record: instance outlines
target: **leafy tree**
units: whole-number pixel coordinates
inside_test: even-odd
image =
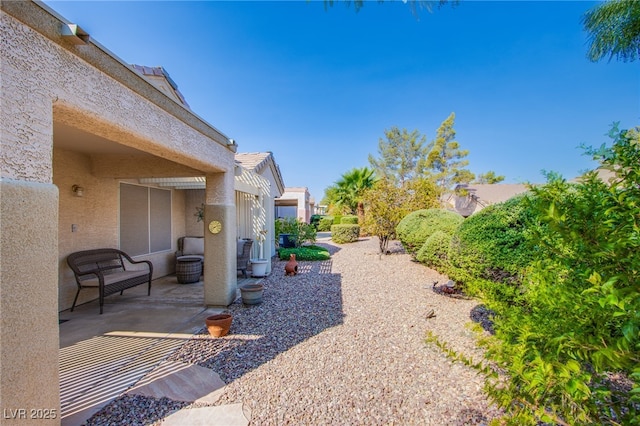
[[[396,238],[396,227],[403,217],[415,210],[437,207],[437,191],[433,182],[427,179],[418,179],[407,183],[405,188],[401,188],[394,183],[387,179],[379,179],[370,190],[365,193],[363,201],[366,207],[365,219],[363,225],[363,230],[370,235],[378,236],[380,253],[387,254],[389,241]]]
[[[482,184],[495,184],[504,181],[505,177],[506,176],[500,175],[496,175],[494,171],[488,171],[487,173],[481,174],[476,177],[475,183]]]
[[[403,3],[407,4],[414,15],[418,16],[418,10],[421,9],[427,10],[428,12],[432,12],[435,6],[441,7],[447,3],[451,3],[456,6],[459,2],[459,0],[403,0]],[[365,4],[365,0],[346,0],[343,2],[350,6],[352,2],[357,13]],[[324,4],[325,10],[334,5],[335,0],[324,0]],[[383,0],[378,0],[379,4],[383,2]]]
[[[587,55],[590,60],[596,62],[607,56],[611,59],[615,57],[625,62],[637,60],[640,55],[640,2],[636,0],[614,0],[600,4],[585,14],[583,20],[584,29],[589,33],[590,45]]]
[[[578,183],[570,183],[556,176],[542,187],[532,187],[531,207],[542,223],[531,228],[534,243],[539,257],[523,278],[518,304],[504,305],[495,318],[496,337],[488,340],[488,357],[507,374],[489,380],[487,389],[490,396],[506,410],[506,421],[512,424],[619,424],[638,425],[640,420],[640,241],[640,127],[630,131],[619,131],[615,126],[610,135],[614,141],[612,148],[603,147],[590,152],[615,176],[606,183],[594,172],[587,173]]]
[[[405,129],[400,130],[399,128],[394,126],[389,130],[385,130],[386,141],[380,137],[378,145],[379,159],[369,155],[368,159],[377,176],[397,185],[404,187],[409,180],[423,176],[424,170],[424,158],[426,155],[426,147],[425,149],[426,136],[421,136],[417,129],[410,133]]]
[[[364,219],[364,205],[362,200],[365,191],[372,187],[375,181],[374,171],[366,167],[361,168],[355,168],[348,172],[342,175],[341,179],[336,182],[334,195],[334,199],[337,205],[345,207],[348,213],[356,213],[360,221]]]
[[[324,196],[320,204],[328,206],[327,212],[332,213],[336,207],[337,198],[338,198],[336,185],[335,184],[328,187],[324,189]]]
[[[468,170],[463,167],[468,166],[468,160],[463,160],[468,154],[468,150],[461,150],[459,144],[455,139],[456,133],[453,127],[455,118],[455,113],[451,113],[447,119],[443,121],[437,131],[435,139],[428,146],[428,152],[425,164],[426,168],[431,172],[434,179],[441,192],[441,197],[447,192],[453,189],[456,184],[471,182],[475,176]]]

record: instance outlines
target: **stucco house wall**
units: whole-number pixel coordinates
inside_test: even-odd
[[[118,188],[120,183],[145,177],[168,176],[206,176],[205,223],[216,218],[225,224],[220,235],[205,234],[205,304],[228,305],[235,296],[236,279],[235,262],[235,214],[233,180],[235,146],[226,136],[162,92],[97,42],[62,35],[61,30],[68,22],[44,4],[30,1],[2,1],[0,7],[0,197],[0,408],[39,408],[59,411],[58,332],[58,311],[68,303],[67,272],[63,260],[67,254],[80,248],[118,244]],[[87,141],[70,143],[55,129],[56,125],[64,125],[108,142],[108,153]],[[171,208],[174,212],[173,237],[186,230],[186,205],[175,192]],[[60,418],[46,420],[3,419],[3,424],[59,424]],[[83,185],[86,196],[72,198],[69,185]],[[153,254],[158,265],[172,253]],[[71,232],[70,223],[78,224],[78,232]]]
[[[189,236],[204,236],[204,222],[198,220],[196,216],[197,210],[204,202],[205,192],[204,190],[182,190],[184,191],[177,191],[183,193],[185,200],[185,228],[184,235]]]

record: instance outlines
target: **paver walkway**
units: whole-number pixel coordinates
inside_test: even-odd
[[[122,394],[160,365],[163,360],[201,328],[207,315],[220,312],[220,309],[208,309],[203,306],[203,291],[202,282],[188,285],[178,285],[174,276],[168,276],[153,281],[151,297],[146,295],[146,287],[141,286],[127,290],[123,296],[114,295],[105,299],[104,315],[98,313],[97,301],[77,306],[74,312],[65,311],[60,314],[60,379],[61,425],[79,425],[111,401]],[[256,279],[238,279],[240,284],[252,282]],[[211,386],[216,386],[218,382],[211,382]]]

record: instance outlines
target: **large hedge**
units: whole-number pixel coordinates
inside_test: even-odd
[[[414,254],[422,247],[429,237],[437,231],[442,231],[449,234],[453,234],[458,227],[464,220],[462,216],[454,212],[441,209],[425,209],[412,212],[403,218],[398,224],[396,228],[396,234],[407,252]]]
[[[452,235],[443,231],[439,230],[431,235],[416,255],[416,260],[442,273],[446,273],[448,266],[448,254],[450,243],[452,239]]]
[[[341,224],[358,224],[358,216],[354,215],[346,215],[341,218]]]
[[[289,249],[282,248],[278,250],[278,255],[280,260],[289,260],[291,254],[296,254],[296,260],[305,261],[329,260],[330,254],[327,248],[314,245],[310,245],[312,246],[308,246],[297,248],[287,248]]]
[[[360,227],[358,225],[348,224],[340,224],[331,226],[331,237],[332,241],[340,244],[354,242],[358,240],[360,231]]]
[[[334,217],[332,216],[324,216],[319,219],[317,227],[317,230],[321,232],[325,232],[330,231],[332,225],[333,225],[334,221]]]
[[[462,284],[467,293],[487,298],[510,303],[515,296],[525,267],[534,260],[535,250],[527,242],[527,226],[535,221],[535,216],[527,200],[527,195],[519,195],[503,203],[492,205],[467,218],[453,234],[448,256],[449,262],[448,275],[454,280]]]

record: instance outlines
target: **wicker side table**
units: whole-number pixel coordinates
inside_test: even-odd
[[[185,284],[190,283],[194,283],[199,281],[202,274],[202,261],[199,257],[181,256],[176,262],[176,276],[178,283]]]

